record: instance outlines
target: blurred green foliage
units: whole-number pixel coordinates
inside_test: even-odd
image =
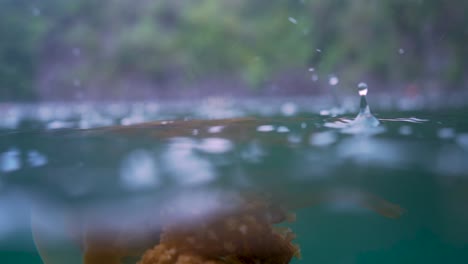
[[[0,4],[0,97],[4,99],[34,99],[37,86],[44,85],[63,91],[77,78],[89,84],[105,84],[98,86],[112,94],[112,81],[135,78],[161,84],[177,79],[190,83],[197,79],[233,76],[253,88],[260,87],[275,74],[314,67],[320,75],[337,74],[343,82],[357,82],[363,79],[372,79],[382,82],[413,82],[423,79],[436,80],[443,85],[461,87],[467,78],[465,70],[468,62],[468,17],[464,13],[468,8],[468,2],[461,0],[352,0],[278,0],[264,1],[232,0],[117,1],[3,0]],[[52,81],[40,82],[46,74],[53,75]],[[78,59],[72,57],[74,48],[79,50]]]

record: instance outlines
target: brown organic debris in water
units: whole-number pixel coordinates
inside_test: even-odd
[[[299,256],[299,248],[291,242],[296,237],[290,229],[274,227],[275,221],[271,214],[271,208],[267,203],[253,202],[234,214],[230,214],[187,225],[178,225],[168,226],[163,230],[160,243],[153,248],[146,251],[138,264],[211,264],[221,263],[238,264],[244,263],[281,264],[289,263],[294,256]],[[279,221],[284,220],[287,214],[284,214]]]

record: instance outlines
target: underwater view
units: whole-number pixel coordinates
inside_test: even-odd
[[[224,0],[97,1],[93,0],[0,0],[0,264],[279,264],[322,263],[327,264],[468,263],[468,28],[468,1],[394,0],[272,0],[268,1]]]
[[[468,259],[468,209],[468,126],[465,108],[396,110],[391,108],[371,110],[366,99],[367,85],[360,84],[351,106],[326,109],[311,98],[283,100],[256,100],[232,101],[215,98],[201,102],[162,105],[146,102],[138,103],[12,105],[1,110],[10,118],[2,119],[0,136],[1,210],[0,258],[8,263],[61,263],[386,263],[462,263]]]

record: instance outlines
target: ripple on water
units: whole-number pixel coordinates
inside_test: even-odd
[[[384,121],[397,122],[401,122],[416,123],[416,124],[428,122],[430,120],[426,119],[422,119],[414,117],[410,117],[408,118],[391,118],[387,119],[381,118],[380,120]]]

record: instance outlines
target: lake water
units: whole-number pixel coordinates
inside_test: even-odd
[[[468,263],[468,113],[466,108],[395,107],[377,103],[372,110],[381,124],[376,127],[355,128],[347,125],[358,113],[358,104],[352,100],[348,107],[330,109],[328,102],[308,103],[307,99],[265,100],[256,99],[241,103],[219,98],[198,102],[165,105],[146,103],[3,105],[0,123],[0,263],[42,263],[36,249],[36,243],[53,263],[81,263],[84,234],[104,244],[114,240],[137,241],[158,240],[160,231],[168,225],[190,225],[209,217],[214,218],[242,212],[246,201],[261,201],[270,205],[257,210],[271,216],[277,208],[285,218],[271,222],[290,227],[297,236],[293,242],[300,245],[301,259],[293,258],[292,263]],[[287,222],[285,212],[296,212],[295,221]]]

